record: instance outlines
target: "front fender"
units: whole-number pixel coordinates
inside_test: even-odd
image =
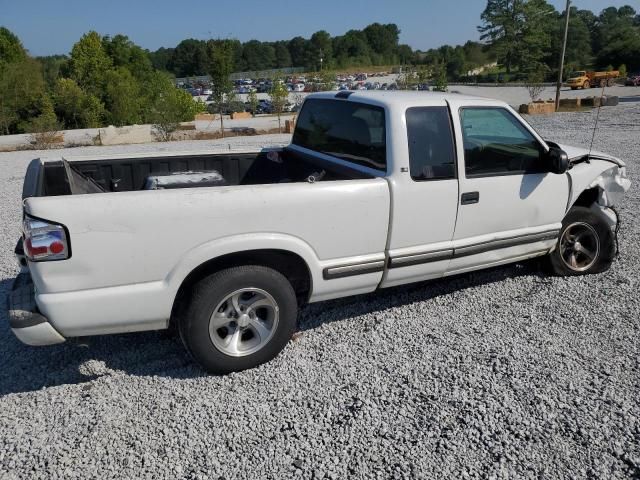
[[[631,182],[626,176],[625,167],[615,164],[608,160],[591,159],[589,163],[585,162],[573,165],[568,174],[571,180],[571,187],[567,210],[573,206],[581,194],[586,190],[598,188],[598,204],[604,207],[609,207],[617,205],[621,200],[625,192],[630,188]]]

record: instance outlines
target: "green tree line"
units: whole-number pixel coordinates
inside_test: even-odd
[[[327,32],[323,30],[316,32],[307,39],[298,36],[287,41],[265,42],[251,40],[243,43],[237,40],[231,40],[235,71],[256,71],[290,67],[303,67],[310,71],[320,71],[322,58],[322,68],[330,70],[358,66],[404,64],[413,62],[415,52],[407,45],[398,44],[400,31],[397,25],[373,23],[362,30],[351,30],[340,36],[333,37]],[[207,49],[207,40],[187,39],[182,41],[174,48],[161,48],[149,54],[153,65],[158,69],[170,72],[177,77],[186,77],[205,74],[210,61]]]
[[[0,26],[0,134],[28,132],[45,127],[86,128],[112,124],[117,126],[139,123],[175,122],[192,119],[199,107],[187,93],[174,87],[171,78],[208,74],[217,81],[213,91],[219,104],[232,91],[227,72],[255,71],[286,67],[305,67],[308,71],[331,70],[380,65],[414,65],[419,72],[436,72],[441,81],[464,79],[468,71],[495,61],[513,80],[523,80],[533,72],[552,78],[559,60],[563,27],[563,14],[545,0],[488,0],[478,28],[482,41],[421,51],[399,43],[400,30],[397,25],[373,23],[361,30],[350,30],[343,35],[331,36],[327,31],[319,31],[307,38],[299,37],[275,42],[186,39],[173,48],[163,48],[150,52],[136,45],[125,35],[103,36],[93,31],[86,33],[72,48],[70,54],[32,58],[16,36],[6,28]],[[572,7],[566,58],[567,71],[574,69],[626,67],[629,71],[640,70],[640,15],[630,6],[604,8],[599,14]]]
[[[488,44],[500,65],[504,67],[507,73],[520,72],[542,71],[548,75],[557,72],[565,23],[564,12],[559,12],[545,0],[488,0],[487,5],[481,16],[482,25],[478,27],[482,40]],[[592,68],[603,69],[625,65],[631,70],[640,70],[640,15],[630,6],[604,8],[598,16],[591,11],[571,6],[566,59],[567,71]]]
[[[22,133],[63,128],[89,128],[110,125],[118,126],[145,123],[162,123],[167,121],[167,112],[171,113],[173,122],[191,120],[199,107],[186,92],[176,89],[170,75],[154,68],[147,52],[134,44],[124,35],[102,37],[94,31],[85,34],[73,47],[69,56],[57,56],[41,58],[30,57],[17,37],[6,28],[0,26],[0,134]]]
[[[543,68],[548,75],[557,68],[564,25],[564,14],[545,0],[488,0],[481,17],[481,42],[470,41],[458,46],[447,45],[424,52],[399,43],[400,30],[397,25],[374,23],[361,30],[350,30],[343,35],[333,37],[324,30],[316,32],[308,38],[296,37],[289,40],[271,42],[231,40],[235,71],[256,71],[289,67],[303,67],[309,71],[318,71],[322,67],[328,70],[364,66],[407,64],[420,65],[443,65],[449,79],[458,79],[474,68],[496,60],[508,72],[523,72]],[[591,11],[572,7],[566,58],[568,69],[603,68],[625,64],[631,69],[640,69],[640,15],[630,6],[604,8],[598,15]],[[177,78],[206,74],[209,61],[206,40],[185,39],[174,48],[161,48],[149,54],[155,68],[173,73]]]

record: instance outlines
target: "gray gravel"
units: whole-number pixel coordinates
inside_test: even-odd
[[[3,312],[0,325],[0,478],[249,478],[536,478],[640,478],[639,332],[640,230],[640,103],[604,109],[594,147],[624,158],[634,184],[620,208],[624,220],[620,240],[621,257],[607,274],[580,278],[550,278],[539,273],[535,263],[518,264],[441,281],[310,306],[301,313],[301,333],[275,361],[256,369],[223,377],[206,376],[186,358],[178,341],[156,332],[91,338],[85,343],[42,348],[25,347],[9,332]],[[0,154],[0,303],[16,271],[11,252],[19,229],[21,181],[30,153]],[[576,144],[588,144],[594,112],[533,117],[529,120],[549,139]]]

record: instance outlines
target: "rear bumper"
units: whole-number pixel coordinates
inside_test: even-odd
[[[18,275],[13,283],[12,288],[7,297],[7,306],[9,325],[16,337],[24,343],[33,346],[50,345],[64,342],[65,338],[51,325],[46,317],[39,312],[35,300],[35,294],[34,287],[31,276],[28,272],[23,272]]]

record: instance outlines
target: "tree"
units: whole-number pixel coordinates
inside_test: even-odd
[[[487,40],[491,43],[497,54],[499,62],[505,65],[508,73],[510,72],[516,62],[519,48],[519,32],[523,19],[522,0],[488,0],[487,5],[481,16],[483,25],[477,28],[481,34],[481,40]]]
[[[139,124],[142,122],[143,100],[139,83],[134,77],[129,70],[123,67],[111,70],[106,75],[106,86],[104,94],[105,107],[108,113],[107,120],[110,124],[117,126]]]
[[[602,68],[610,64],[625,64],[631,70],[640,69],[640,27],[636,21],[636,11],[627,5],[618,9],[611,7],[604,10],[600,15],[597,22],[599,34],[600,47],[597,51],[597,67]]]
[[[273,108],[278,118],[278,129],[281,134],[281,115],[283,112],[286,104],[288,100],[288,91],[285,85],[283,80],[279,78],[275,78],[273,81],[271,90],[269,93],[270,100],[273,106]]]
[[[164,71],[169,71],[169,63],[174,51],[174,48],[166,48],[162,47],[157,50],[153,52],[148,52],[149,58],[154,69]]]
[[[308,57],[306,65],[312,70],[316,71],[322,68],[331,68],[333,54],[332,47],[332,40],[330,34],[322,29],[321,31],[315,32],[311,37],[308,52]]]
[[[259,102],[256,91],[253,89],[251,89],[247,97],[247,101],[249,105],[250,110],[253,116],[256,114]]]
[[[4,27],[0,27],[0,74],[6,66],[6,65],[24,60],[27,56],[26,51],[17,36]]]
[[[432,78],[433,80],[433,90],[440,92],[446,92],[448,89],[448,83],[446,71],[446,66],[441,63],[437,63],[433,68]]]
[[[70,63],[71,76],[83,90],[99,97],[104,90],[106,73],[112,68],[112,61],[103,48],[101,36],[96,32],[92,31],[82,36],[83,37],[72,47]]]
[[[207,51],[209,60],[208,71],[213,83],[213,94],[214,102],[220,115],[221,136],[224,138],[224,134],[223,107],[225,99],[233,92],[233,86],[230,77],[234,67],[234,45],[232,41],[228,40],[209,40],[207,43]]]
[[[271,69],[276,66],[276,49],[270,44],[261,42],[257,40],[250,40],[243,45],[242,54],[242,58],[244,62],[244,68],[250,71],[257,71]]]
[[[381,55],[389,55],[397,48],[400,31],[396,24],[387,24],[383,25],[378,23],[374,23],[367,26],[363,31],[366,36],[370,48],[375,52]]]
[[[143,78],[151,72],[153,67],[147,53],[141,48],[133,43],[127,36],[118,34],[113,37],[105,36],[102,40],[104,50],[111,59],[114,67],[123,67],[128,69],[133,76],[139,79]]]
[[[39,114],[29,120],[26,129],[31,135],[31,141],[35,149],[48,149],[52,147],[55,142],[59,132],[60,126],[53,108],[53,104],[48,95],[43,95],[40,100],[39,110]]]
[[[57,80],[53,92],[53,99],[55,112],[65,128],[69,129],[84,128],[95,128],[101,126],[105,113],[104,106],[97,97],[86,93],[78,86],[74,80],[61,78]]]
[[[554,7],[545,0],[529,0],[524,3],[523,9],[524,21],[521,26],[520,33],[521,50],[518,57],[516,64],[522,72],[540,68],[552,45],[552,29],[548,26],[556,24],[560,17]],[[557,56],[552,62],[557,62]]]
[[[478,29],[481,34],[481,39],[490,41],[500,63],[504,65],[509,74],[515,66],[521,70],[527,70],[543,61],[551,44],[551,38],[548,25],[557,19],[557,11],[545,0],[488,0],[487,5],[481,16],[483,24]]]
[[[290,53],[292,64],[295,67],[299,67],[304,66],[307,58],[308,41],[302,37],[298,36],[299,37],[295,37],[288,42],[288,49]]]
[[[589,16],[584,13],[585,12],[593,16],[592,12],[580,10],[572,6],[571,8],[568,37],[565,58],[566,71],[572,71],[584,69],[592,63],[592,35],[588,22]],[[564,34],[565,22],[564,14],[557,19],[553,26],[553,38],[558,41],[552,42],[548,63],[551,66],[555,66],[561,54],[562,44],[561,40]]]
[[[187,39],[180,42],[173,51],[170,59],[168,63],[168,69],[178,77],[185,77],[203,75],[207,72],[207,68],[209,61],[207,50],[207,44],[203,40]]]
[[[153,104],[149,118],[153,125],[157,138],[162,141],[170,141],[181,122],[188,121],[192,121],[197,113],[202,110],[202,104],[194,101],[189,93],[181,89],[176,88],[169,79],[165,77],[165,81],[161,81],[160,90]]]
[[[51,55],[53,56],[37,57],[35,58],[42,66],[44,78],[48,89],[52,91],[55,87],[56,83],[59,78],[64,78],[69,76],[69,58],[65,55]]]
[[[287,43],[282,41],[274,43],[275,54],[276,68],[284,68],[292,66],[292,61],[291,56],[287,47]]]
[[[366,36],[364,32],[359,30],[349,30],[345,35],[334,38],[333,47],[333,52],[338,64],[343,67],[354,65],[367,65],[371,64],[371,50]]]
[[[544,83],[544,72],[539,67],[538,69],[531,71],[528,75],[525,85],[530,96],[532,102],[536,101],[545,88]]]
[[[0,134],[12,134],[25,132],[29,120],[40,113],[40,109],[45,90],[45,86],[40,63],[28,57],[23,60],[6,65],[0,77]]]
[[[628,73],[627,70],[627,68],[625,64],[621,64],[618,69],[620,77],[622,78],[626,78]]]

